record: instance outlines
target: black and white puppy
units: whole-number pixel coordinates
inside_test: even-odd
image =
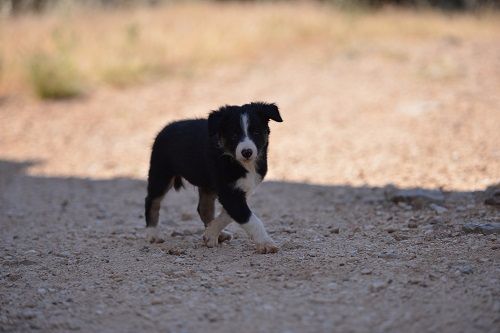
[[[151,242],[161,242],[156,230],[158,226],[160,203],[167,191],[173,187],[178,191],[182,186],[182,178],[199,188],[198,214],[205,225],[204,242],[209,248],[232,237],[222,230],[234,220],[243,228],[255,243],[258,253],[273,253],[279,250],[266,231],[262,222],[248,207],[247,199],[261,182],[267,173],[267,154],[270,130],[268,124],[269,120],[283,122],[276,104],[258,102],[238,106],[224,106],[210,113],[208,119],[184,120],[170,123],[158,134],[153,145],[149,169],[147,195],[145,202],[145,214],[148,237]],[[215,218],[215,201],[217,197],[222,206],[221,213]]]

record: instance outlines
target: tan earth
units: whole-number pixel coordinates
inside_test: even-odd
[[[500,182],[500,30],[487,34],[430,35],[420,39],[388,38],[383,44],[359,45],[345,52],[327,53],[321,45],[268,55],[248,64],[223,64],[195,77],[168,77],[158,82],[124,90],[99,89],[80,99],[46,103],[18,94],[0,100],[0,331],[17,332],[359,332],[500,332],[500,242],[498,234],[485,235],[463,232],[464,223],[500,223],[500,209],[484,204],[484,189]],[[253,244],[234,222],[229,228],[236,238],[211,250],[202,245],[203,226],[196,213],[196,191],[192,186],[179,193],[169,193],[162,208],[160,229],[166,240],[162,245],[145,242],[143,206],[149,149],[156,132],[167,122],[188,117],[202,117],[222,104],[239,104],[259,100],[278,103],[284,123],[272,123],[268,176],[250,202],[281,249],[277,254],[256,255]],[[404,203],[396,204],[385,198],[389,186],[443,191],[444,201],[419,208]]]

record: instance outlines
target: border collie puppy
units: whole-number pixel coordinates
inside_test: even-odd
[[[152,149],[148,179],[147,196],[145,200],[145,216],[149,242],[163,242],[157,235],[160,202],[170,188],[177,190],[183,187],[182,178],[199,188],[199,200],[197,210],[205,226],[204,241],[208,247],[215,247],[218,243],[231,239],[231,235],[222,230],[234,220],[243,228],[254,242],[258,253],[276,253],[278,248],[266,231],[262,222],[248,207],[247,199],[267,173],[267,154],[270,130],[268,124],[269,120],[283,122],[276,104],[257,102],[239,106],[224,106],[210,113],[208,119],[201,119],[177,121],[169,124],[156,137]],[[215,218],[215,201],[217,197],[222,206],[221,213]]]

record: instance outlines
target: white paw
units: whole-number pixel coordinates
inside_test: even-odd
[[[146,228],[146,235],[147,233],[146,239],[151,243],[163,243],[164,241],[164,239],[163,239],[159,236],[158,231],[156,227],[148,227],[150,228]]]
[[[279,250],[276,244],[271,240],[268,240],[260,243],[256,243],[256,252],[260,254],[272,253],[276,253]]]
[[[203,240],[206,246],[210,248],[217,246],[218,243],[219,233],[215,232],[209,228],[206,228],[204,233],[203,236]]]

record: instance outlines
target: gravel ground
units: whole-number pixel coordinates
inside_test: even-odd
[[[500,332],[500,243],[497,234],[466,233],[461,227],[467,223],[500,223],[499,208],[484,204],[485,189],[500,182],[500,34],[457,36],[430,36],[418,40],[390,39],[383,45],[365,45],[348,52],[328,55],[311,48],[280,58],[271,56],[248,65],[223,66],[193,78],[172,77],[159,82],[126,90],[98,90],[81,99],[58,102],[40,102],[16,95],[0,100],[0,331],[169,332]],[[149,148],[156,132],[169,120],[202,116],[222,104],[239,104],[254,100],[274,101],[282,108],[283,124],[272,124],[269,176],[250,201],[281,248],[278,254],[258,255],[242,231],[235,224],[229,227],[236,237],[229,243],[210,250],[201,244],[202,224],[196,214],[196,189],[169,194],[161,211],[161,230],[167,242],[153,245],[145,242],[142,212]],[[431,200],[410,199],[396,203],[391,200],[399,190],[412,188]]]

